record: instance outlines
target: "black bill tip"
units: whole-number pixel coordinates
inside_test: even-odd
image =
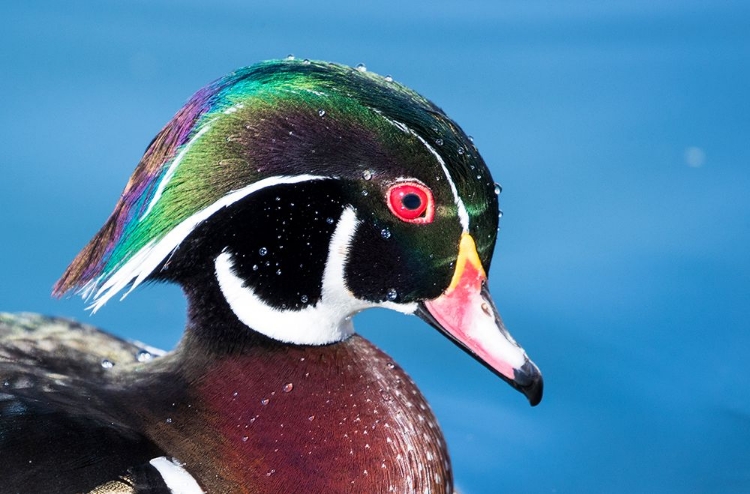
[[[536,406],[541,402],[543,394],[543,379],[541,373],[534,363],[527,360],[520,369],[514,369],[514,375],[513,386],[526,396],[531,406]]]

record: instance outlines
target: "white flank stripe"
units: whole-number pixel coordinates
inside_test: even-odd
[[[211,128],[210,123],[208,123],[197,132],[189,142],[185,145],[172,162],[164,176],[160,182],[156,191],[146,210],[138,221],[142,221],[151,211],[162,195],[167,184],[172,178],[175,173],[177,168],[186,154],[196,141]]]
[[[229,206],[250,195],[263,189],[279,185],[326,179],[331,177],[304,174],[296,176],[277,176],[269,177],[227,194],[213,204],[185,219],[166,234],[163,238],[149,242],[111,275],[106,280],[100,287],[102,276],[84,286],[83,294],[91,294],[98,287],[94,296],[94,301],[88,308],[95,312],[101,308],[109,299],[132,283],[129,289],[123,294],[122,299],[126,296],[150,275],[156,268],[198,225],[223,208]]]
[[[408,133],[416,137],[435,157],[441,166],[445,176],[448,182],[454,197],[454,201],[458,209],[459,220],[463,228],[464,233],[468,233],[469,229],[469,217],[468,212],[463,202],[459,196],[458,191],[443,159],[437,151],[422,137],[413,130],[401,122],[393,120],[380,114],[381,116],[404,133]]]
[[[161,475],[165,483],[170,490],[172,494],[205,494],[195,479],[184,469],[180,463],[173,459],[171,460],[166,457],[158,457],[153,459],[149,462]]]

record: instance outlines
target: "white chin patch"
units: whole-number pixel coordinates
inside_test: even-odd
[[[303,345],[321,345],[342,341],[354,333],[351,317],[358,312],[368,308],[380,306],[411,314],[416,308],[416,304],[375,303],[358,299],[349,291],[344,282],[344,271],[349,251],[349,246],[358,226],[358,221],[355,212],[350,208],[346,208],[341,215],[329,245],[329,251],[324,270],[321,299],[314,305],[308,306],[300,310],[281,310],[267,305],[234,271],[234,261],[230,252],[223,252],[215,259],[215,272],[221,290],[230,307],[240,321],[250,328],[278,341]]]

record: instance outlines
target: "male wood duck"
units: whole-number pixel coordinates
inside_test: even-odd
[[[0,316],[0,493],[398,493],[452,493],[452,474],[444,438],[424,397],[403,370],[380,350],[354,332],[351,316],[370,307],[385,307],[426,320],[537,404],[543,395],[540,372],[505,329],[485,283],[498,230],[498,189],[471,139],[433,103],[391,79],[357,68],[304,60],[264,62],[229,74],[197,92],[151,142],[109,219],[58,280],[53,294],[81,293],[96,311],[117,294],[126,294],[145,281],[178,282],[188,298],[188,323],[177,349],[166,355],[72,322],[27,315]]]

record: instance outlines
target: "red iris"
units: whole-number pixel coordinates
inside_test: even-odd
[[[394,215],[403,221],[413,223],[419,223],[423,224],[432,222],[434,218],[434,202],[432,193],[430,189],[418,182],[401,182],[392,186],[386,193],[388,207]]]

